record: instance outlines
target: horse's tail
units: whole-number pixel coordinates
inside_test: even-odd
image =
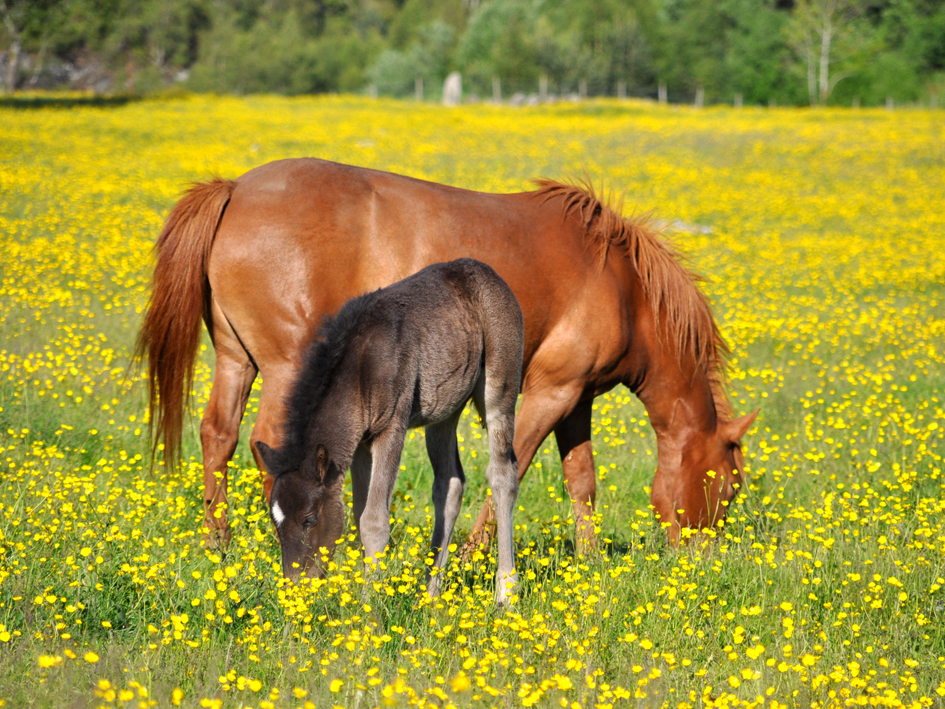
[[[223,212],[231,197],[234,182],[217,178],[209,182],[194,184],[171,211],[155,246],[157,261],[153,276],[151,296],[135,348],[135,359],[147,356],[148,364],[150,430],[153,462],[160,443],[164,444],[164,461],[170,467],[176,466],[180,454],[184,407],[189,403],[201,328],[201,320],[207,314],[210,292],[207,270],[210,252]]]

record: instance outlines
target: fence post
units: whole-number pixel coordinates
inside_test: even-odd
[[[622,100],[626,99],[626,82],[620,81],[617,86],[617,95],[618,99]]]
[[[665,84],[659,84],[658,91],[658,102],[661,104],[667,104],[667,88]]]
[[[492,82],[493,102],[497,104],[501,103],[501,80],[497,77],[493,77]]]
[[[377,85],[372,83],[369,87],[368,93],[371,99],[377,99],[378,95],[378,90]]]
[[[546,75],[541,75],[539,79],[539,98],[542,103],[546,102],[548,97],[548,79]]]
[[[852,103],[852,108],[857,109],[860,107],[860,99],[858,96],[853,98]]]
[[[424,100],[424,92],[423,81],[422,77],[417,77],[415,80],[415,97],[416,101],[421,102]]]
[[[891,96],[887,96],[886,101],[886,109],[891,112],[894,108],[894,102],[892,97]]]
[[[740,109],[743,105],[743,95],[740,93],[736,93],[734,99],[734,107]]]
[[[579,82],[578,91],[580,98],[585,99],[587,96],[587,83],[585,79],[581,79]]]
[[[701,86],[697,86],[695,96],[695,104],[694,104],[696,108],[702,108],[704,104],[704,87]]]

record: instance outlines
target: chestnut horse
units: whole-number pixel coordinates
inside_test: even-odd
[[[172,210],[158,240],[152,295],[138,340],[137,355],[147,354],[154,443],[163,442],[165,460],[174,465],[179,457],[184,411],[191,385],[203,319],[217,355],[213,383],[200,428],[203,457],[206,521],[209,542],[225,542],[229,536],[225,510],[227,471],[253,380],[261,373],[264,385],[250,443],[259,470],[266,470],[256,444],[279,446],[285,401],[302,362],[306,345],[325,316],[335,313],[349,298],[396,282],[432,264],[469,256],[491,265],[509,285],[521,304],[525,328],[522,398],[515,428],[514,447],[522,477],[544,438],[554,431],[582,548],[592,542],[596,478],[591,443],[592,401],[621,382],[643,401],[658,440],[658,461],[650,497],[656,514],[675,545],[683,528],[712,526],[723,518],[741,480],[742,461],[739,442],[758,412],[735,419],[723,388],[725,347],[706,299],[672,250],[641,220],[625,219],[586,188],[542,180],[537,191],[517,194],[485,194],[317,159],[288,159],[263,165],[234,180],[219,179],[194,185]],[[491,531],[491,510],[485,505],[474,525],[474,537],[483,542]],[[272,477],[266,476],[263,487],[268,500]]]

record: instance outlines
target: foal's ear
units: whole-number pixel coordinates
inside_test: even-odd
[[[320,443],[316,445],[315,458],[315,471],[316,477],[320,480],[324,480],[328,472],[330,459],[328,448]]]
[[[259,458],[266,470],[270,475],[274,474],[273,467],[275,460],[274,450],[264,442],[259,441],[254,445]]]

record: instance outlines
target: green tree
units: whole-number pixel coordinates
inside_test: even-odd
[[[23,53],[32,49],[37,50],[41,58],[49,48],[55,34],[56,29],[60,26],[67,11],[67,3],[63,0],[0,0],[0,40],[7,44],[5,70],[2,80],[4,91],[11,93],[16,90],[19,80],[19,69]]]
[[[437,19],[421,28],[415,41],[406,50],[384,49],[367,71],[367,76],[382,94],[397,96],[405,96],[413,91],[415,79],[421,78],[426,86],[435,87],[441,84],[451,67],[451,51],[455,43],[455,32],[451,26]]]
[[[525,0],[493,0],[482,4],[472,16],[458,46],[458,63],[474,90],[488,92],[493,77],[498,77],[512,90],[527,90],[536,88],[539,74],[535,36],[536,13],[534,4]]]
[[[806,66],[809,99],[811,104],[826,105],[837,83],[862,69],[875,46],[866,24],[862,19],[866,0],[796,0],[788,30],[789,41]]]
[[[688,91],[703,87],[709,97],[719,98],[728,93],[727,77],[725,72],[729,30],[733,27],[732,18],[725,12],[724,4],[714,0],[667,0],[664,7],[664,17],[660,34],[656,63],[659,80],[669,86]]]
[[[725,0],[722,6],[729,19],[725,60],[723,66],[727,76],[724,84],[731,92],[741,94],[747,103],[766,103],[774,99],[783,105],[804,101],[804,87],[792,70],[794,58],[790,48],[784,40],[786,26],[790,19],[789,13],[778,8],[773,0]]]

